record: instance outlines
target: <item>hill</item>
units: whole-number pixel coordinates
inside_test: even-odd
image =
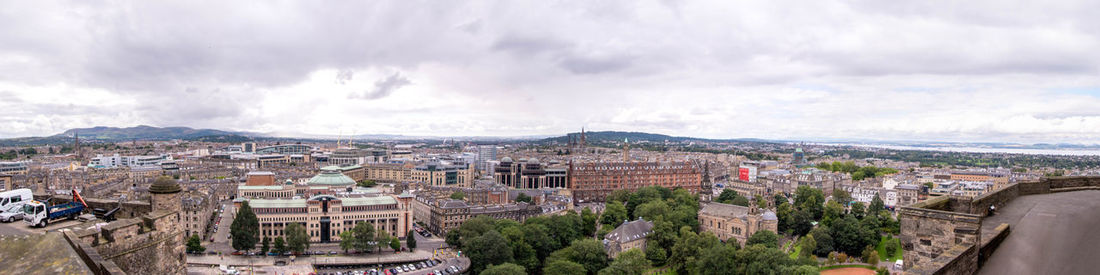
[[[600,131],[596,132],[585,132],[587,142],[591,144],[607,142],[620,142],[628,138],[632,142],[663,142],[667,141],[672,142],[689,142],[693,141],[716,142],[749,142],[768,143],[777,141],[771,141],[755,139],[711,139],[677,136],[673,136],[661,134],[638,132],[608,131]],[[547,138],[540,140],[540,142],[545,142],[568,143],[571,136],[579,137],[580,133],[576,132],[563,136]]]
[[[6,139],[0,139],[0,146],[22,146],[52,144],[65,144],[72,143],[72,138],[75,132],[83,141],[94,142],[98,141],[109,142],[136,140],[167,140],[174,139],[197,140],[227,140],[234,141],[247,140],[248,133],[234,132],[211,129],[195,129],[187,127],[155,127],[143,125],[132,127],[110,127],[100,126],[89,128],[70,129],[55,135],[44,137],[26,137]]]

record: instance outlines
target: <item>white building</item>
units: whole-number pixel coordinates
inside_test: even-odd
[[[172,160],[172,156],[165,154],[150,156],[120,156],[118,153],[110,156],[98,155],[90,160],[88,166],[95,168],[133,167],[156,166],[160,165],[162,161]]]

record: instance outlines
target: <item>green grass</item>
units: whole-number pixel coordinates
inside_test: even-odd
[[[670,268],[666,266],[661,266],[663,267],[655,267],[648,270],[643,273],[643,274],[650,275],[671,275],[676,274]]]
[[[834,269],[845,268],[864,268],[872,270],[876,270],[875,267],[870,266],[866,264],[845,264],[843,265],[835,265],[823,267],[820,268],[821,271]]]
[[[900,240],[896,238],[892,238],[891,236],[882,236],[880,240],[876,246],[876,249],[880,256],[880,261],[887,262],[894,262],[897,260],[902,258],[902,251],[900,248]],[[898,246],[899,248],[894,255],[887,255],[886,253],[885,244],[888,242],[894,242],[899,244]]]
[[[796,245],[791,251],[789,255],[791,259],[796,259],[799,257],[801,249],[800,245]]]

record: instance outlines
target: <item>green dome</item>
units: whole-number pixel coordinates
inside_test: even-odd
[[[341,173],[339,168],[334,166],[329,166],[321,169],[321,173],[310,179],[307,183],[309,185],[328,185],[343,186],[356,184],[356,182],[351,178]]]

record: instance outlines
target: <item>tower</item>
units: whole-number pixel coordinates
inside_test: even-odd
[[[707,202],[711,201],[713,194],[711,180],[709,173],[709,160],[705,160],[703,164],[703,172],[701,181],[700,198],[701,201]]]
[[[80,148],[79,139],[77,131],[74,130],[73,135],[74,133],[74,149],[73,147],[74,152],[77,157],[78,160],[83,159],[83,156]]]
[[[624,139],[623,152],[623,161],[626,162],[630,162],[630,152],[629,154],[630,149],[629,142],[628,138],[626,139]]]
[[[171,178],[166,176],[162,176],[153,181],[149,189],[150,195],[150,204],[153,211],[158,211],[179,212],[181,209],[181,202],[180,195],[181,189],[177,182]]]
[[[580,146],[581,148],[585,148],[586,146],[586,134],[584,129],[582,126],[582,129],[580,137]]]

